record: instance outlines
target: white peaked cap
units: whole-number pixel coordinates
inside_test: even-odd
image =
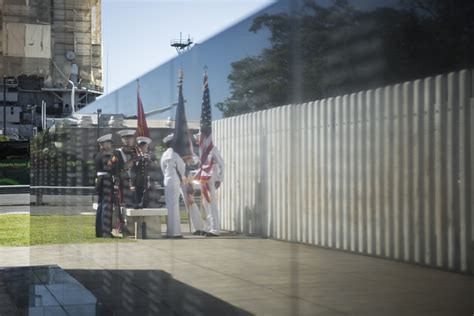
[[[174,136],[174,134],[170,134],[168,135],[164,138],[163,139],[163,143],[166,143],[172,140]]]
[[[108,134],[104,135],[98,138],[97,141],[99,143],[110,141],[112,141],[112,134]]]
[[[134,130],[122,130],[116,133],[122,137],[131,136],[135,136],[136,131]]]
[[[139,137],[138,136],[136,140],[138,144],[144,143],[149,144],[153,141],[150,138],[142,136]]]

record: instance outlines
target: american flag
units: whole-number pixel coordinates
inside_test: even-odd
[[[202,112],[201,111],[200,128],[199,150],[200,162],[200,168],[196,177],[201,182],[202,188],[202,193],[208,202],[210,202],[210,195],[208,182],[211,176],[212,166],[214,162],[211,153],[213,148],[212,135],[212,117],[207,72],[204,74],[203,85]]]
[[[178,104],[176,109],[175,124],[175,130],[173,138],[173,147],[174,151],[180,155],[185,161],[192,158],[192,145],[191,136],[188,129],[187,121],[185,111],[184,99],[183,94],[183,72],[181,69],[179,72],[178,95]]]
[[[150,137],[149,129],[148,128],[146,119],[140,94],[140,86],[138,80],[137,81],[137,127],[136,136],[141,136]]]

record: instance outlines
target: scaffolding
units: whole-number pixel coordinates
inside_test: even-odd
[[[101,5],[100,0],[54,0],[50,1],[40,0],[0,0],[0,25],[2,33],[0,49],[0,75],[5,76],[34,75],[43,77],[46,87],[65,87],[73,69],[73,63],[77,65],[79,79],[82,85],[100,91],[102,90]]]
[[[103,93],[102,78],[101,0],[0,0],[0,28],[2,35],[0,39],[0,76],[11,78],[6,97],[8,102],[7,107],[21,107],[22,125],[36,121],[35,114],[29,109],[34,108],[38,109],[44,101],[47,106],[48,117],[64,117],[93,101]]]

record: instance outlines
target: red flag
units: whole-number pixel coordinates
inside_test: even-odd
[[[136,135],[137,137],[141,136],[150,137],[150,135],[145,115],[143,108],[142,100],[141,100],[139,88],[140,88],[139,84],[137,79],[137,130]]]

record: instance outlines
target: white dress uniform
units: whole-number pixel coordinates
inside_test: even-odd
[[[203,230],[201,216],[198,205],[195,203],[194,202],[191,206],[187,206],[189,207],[190,216],[191,220],[192,230],[194,232]]]
[[[203,231],[203,227],[200,210],[197,204],[194,200],[194,195],[191,203],[189,203],[188,199],[187,186],[183,184],[181,188],[182,192],[183,199],[190,216],[191,229],[193,233],[197,231],[201,232]],[[187,177],[187,182],[192,184],[190,185],[194,187],[192,183],[194,178],[190,173]],[[193,162],[198,163],[199,161],[199,157],[193,155]]]
[[[210,204],[204,197],[202,200],[203,206],[205,210],[206,214],[206,224],[205,231],[216,235],[220,235],[220,222],[219,215],[216,198],[216,193],[215,182],[223,182],[224,168],[224,162],[222,157],[218,148],[214,146],[211,152],[212,157],[213,161],[213,165],[211,171],[211,178],[209,179],[210,197]]]
[[[188,188],[184,185],[182,185],[181,189],[182,191],[183,199],[189,212],[191,223],[191,230],[194,232],[199,231],[203,231],[201,216],[198,205],[193,201],[192,203],[189,203],[186,190]],[[192,181],[192,177],[188,177],[188,181]]]
[[[177,174],[184,175],[185,169],[185,164],[181,157],[171,148],[168,148],[163,154],[161,158],[161,168],[164,175],[165,197],[166,205],[168,212],[167,232],[167,236],[182,236],[179,209],[179,199],[181,192],[181,180]]]

